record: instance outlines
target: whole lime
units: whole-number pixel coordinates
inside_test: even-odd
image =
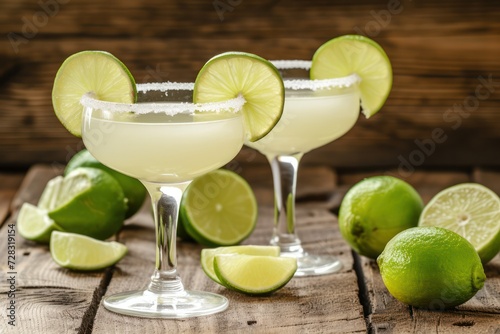
[[[483,286],[486,278],[480,258],[473,246],[464,238],[452,231],[438,227],[415,227],[402,232],[389,241],[386,247],[377,260],[383,281],[389,292],[397,299],[406,304],[421,308],[436,310],[441,310],[462,304],[474,296]]]
[[[388,241],[397,234],[405,229],[417,226],[423,207],[423,202],[420,196],[412,186],[397,178],[390,176],[376,176],[362,180],[349,190],[342,201],[338,218],[340,230],[342,235],[355,251],[362,255],[375,259],[383,250]]]
[[[62,181],[57,192],[54,192],[53,207],[47,215],[57,223],[64,231],[86,235],[94,238],[103,240],[111,236],[119,231],[123,225],[125,214],[127,207],[123,191],[118,182],[108,173],[100,169],[87,167],[80,167],[67,174]]]
[[[128,218],[135,214],[141,207],[146,197],[147,193],[146,189],[140,181],[136,179],[123,174],[104,165],[94,158],[88,150],[84,149],[74,155],[67,165],[64,174],[66,175],[78,167],[91,167],[100,169],[110,174],[114,178],[116,179],[122,188],[126,198],[128,207],[125,218]]]

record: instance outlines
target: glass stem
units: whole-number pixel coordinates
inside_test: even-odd
[[[148,190],[151,197],[155,226],[156,242],[156,258],[155,269],[148,286],[148,290],[156,294],[177,295],[183,295],[186,293],[177,270],[176,240],[177,234],[177,225],[181,198],[184,190],[190,182],[166,185],[143,182]]]
[[[303,154],[299,153],[292,155],[287,155],[267,156],[271,166],[274,184],[275,204],[274,226],[271,244],[279,246],[281,250],[281,255],[299,257],[304,253],[301,242],[296,233],[295,226],[295,205],[296,185],[299,162]]]

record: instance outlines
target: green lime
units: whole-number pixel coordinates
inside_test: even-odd
[[[125,218],[128,218],[135,214],[141,207],[147,195],[147,191],[143,184],[138,180],[123,174],[104,165],[94,158],[88,150],[84,149],[74,155],[67,165],[64,174],[66,175],[78,167],[90,167],[97,168],[109,173],[113,177],[116,179],[122,188],[127,201],[128,209]]]
[[[122,190],[118,182],[106,172],[100,169],[85,167],[81,167],[74,170],[65,176],[58,192],[56,193],[55,206],[49,213],[49,217],[55,221],[65,231],[82,234],[99,239],[106,239],[119,231],[123,225],[126,209],[127,211],[126,201]]]
[[[351,188],[344,197],[340,207],[338,220],[341,233],[355,251],[362,255],[375,259],[383,250],[388,241],[398,233],[408,228],[417,226],[419,218],[423,208],[423,202],[420,196],[412,186],[402,180],[389,176],[376,176],[362,180]]]
[[[247,137],[250,142],[259,140],[272,130],[282,115],[284,103],[284,87],[282,79],[276,67],[268,61],[254,54],[238,52],[226,52],[211,58],[203,67],[196,78],[193,95],[194,103],[218,102],[231,99],[241,94],[246,102],[242,109]]]
[[[464,238],[450,230],[438,227],[415,227],[402,232],[389,241],[386,247],[377,260],[383,281],[389,292],[397,299],[406,304],[421,308],[436,310],[441,310],[462,304],[474,296],[483,286],[486,278],[480,258],[472,245]]]
[[[448,188],[435,195],[425,207],[420,218],[419,226],[437,226],[449,229],[457,233],[468,240],[475,248],[484,264],[488,262],[496,256],[500,250],[500,199],[494,192],[482,185],[474,183],[465,183]]]
[[[211,247],[236,245],[248,237],[256,225],[258,209],[255,195],[246,181],[240,175],[228,170],[220,169],[208,173],[193,180],[184,193],[181,203],[180,210],[181,223],[186,232],[195,240],[201,244]]]
[[[127,251],[127,247],[120,243],[114,241],[108,242],[94,239],[90,237],[78,234],[54,231],[50,241],[50,250],[53,260],[62,267],[76,270],[87,271],[98,270],[113,265],[123,258]]]
[[[52,93],[52,101],[55,114],[66,129],[75,136],[81,137],[81,128],[83,107],[80,103],[80,99],[87,93],[92,93],[98,99],[111,102],[134,103],[137,95],[135,81],[132,75],[123,63],[108,52],[100,51],[83,51],[72,55],[65,60],[57,72],[54,82]]]
[[[268,256],[248,255],[237,254],[239,255],[216,255],[214,258],[214,270],[217,276],[224,286],[239,292],[251,295],[268,295],[278,290],[287,284],[294,275],[297,269],[297,260],[293,258]]]
[[[215,273],[214,268],[214,256],[222,254],[240,254],[249,255],[276,256],[280,256],[280,248],[277,246],[270,246],[248,245],[243,245],[239,246],[220,247],[216,248],[204,249],[201,252],[201,262],[202,268],[206,275],[210,278],[217,283],[222,284],[219,279]]]
[[[48,217],[47,211],[39,208],[29,203],[24,203],[21,208],[17,220],[17,229],[20,235],[26,239],[42,243],[49,243],[52,231],[57,230],[62,230],[53,220]]]
[[[310,73],[311,79],[323,79],[347,76],[354,73],[361,77],[361,82],[359,86],[361,96],[361,104],[364,115],[368,118],[376,113],[381,109],[389,94],[392,86],[392,68],[389,59],[381,46],[374,41],[366,37],[359,35],[345,35],[333,39],[320,46],[313,56]]]

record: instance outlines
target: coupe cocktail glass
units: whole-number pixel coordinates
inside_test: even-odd
[[[215,293],[185,290],[177,270],[176,245],[176,230],[180,201],[184,190],[194,178],[224,165],[237,155],[243,145],[244,137],[243,119],[239,111],[245,102],[242,97],[219,103],[191,104],[193,84],[165,83],[138,85],[138,104],[123,104],[100,101],[89,95],[84,96],[81,101],[84,107],[82,133],[84,144],[94,157],[107,166],[139,180],[145,185],[151,197],[153,209],[156,235],[156,264],[150,283],[142,290],[123,292],[104,298],[104,306],[114,312],[137,316],[159,318],[183,318],[217,313],[227,308],[229,300]]]
[[[273,61],[277,68],[282,71],[285,88],[285,102],[283,114],[280,120],[270,133],[260,140],[254,143],[246,142],[247,146],[256,149],[267,157],[272,169],[275,197],[275,219],[271,244],[280,246],[282,256],[297,257],[298,265],[297,276],[321,275],[335,272],[343,268],[340,262],[334,255],[313,255],[304,251],[296,231],[295,220],[295,203],[296,183],[299,161],[305,153],[335,140],[352,128],[358,118],[360,110],[360,96],[357,85],[361,79],[355,74],[342,78],[319,80],[308,80],[311,61]]]

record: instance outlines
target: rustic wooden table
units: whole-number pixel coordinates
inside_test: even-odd
[[[422,310],[409,307],[395,300],[387,291],[383,284],[375,262],[355,254],[340,236],[335,213],[346,190],[352,185],[366,176],[392,172],[380,170],[362,172],[337,172],[326,166],[305,166],[299,171],[298,190],[298,230],[306,249],[320,253],[334,254],[342,260],[344,267],[339,273],[324,276],[292,279],[287,286],[269,297],[250,297],[227,290],[216,284],[206,277],[199,264],[200,246],[184,242],[178,244],[179,269],[187,288],[211,291],[227,296],[231,304],[224,313],[185,320],[155,320],[117,315],[104,309],[101,303],[103,296],[147,284],[153,266],[154,252],[154,233],[147,202],[142,211],[130,219],[118,239],[129,247],[129,254],[116,266],[103,271],[88,273],[73,272],[59,267],[52,261],[47,247],[24,240],[10,225],[16,223],[17,211],[24,202],[36,203],[47,181],[58,173],[54,168],[46,165],[36,165],[25,174],[14,173],[0,174],[0,245],[2,253],[0,290],[1,294],[0,333],[177,333],[241,333],[245,332],[266,333],[483,333],[500,334],[500,255],[484,267],[487,277],[486,285],[470,301],[452,310]],[[467,172],[453,171],[418,171],[405,179],[415,186],[426,202],[438,191],[453,184],[470,181],[481,182],[498,193],[500,189],[500,172],[475,169]],[[273,197],[270,172],[267,165],[240,166],[239,172],[251,183],[259,202],[260,208],[257,228],[245,244],[266,244],[271,233]],[[6,251],[10,233],[16,239],[14,268],[8,268]],[[15,327],[9,324],[9,303],[15,301]]]

